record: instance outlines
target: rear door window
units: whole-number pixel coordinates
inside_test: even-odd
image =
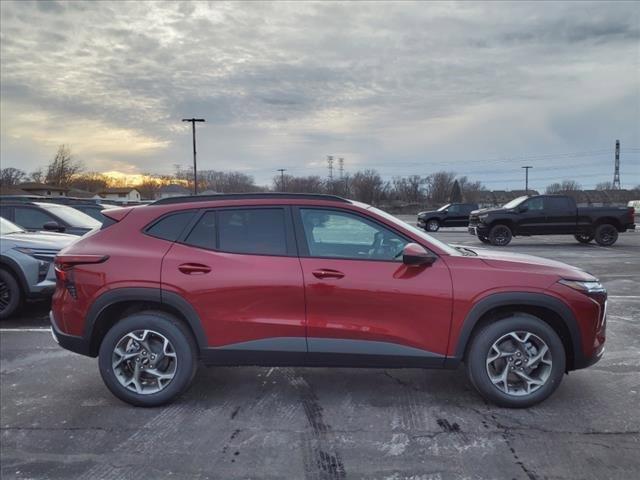
[[[570,203],[568,199],[564,197],[545,197],[545,210],[548,210],[550,212],[565,212],[570,210]]]
[[[281,208],[257,208],[237,209],[233,208],[206,212],[198,221],[185,240],[187,244],[203,248],[220,250],[226,252],[242,254],[280,255],[287,255],[287,229],[285,219],[285,211]]]
[[[279,208],[264,208],[262,209],[241,209],[219,210],[217,214],[218,224],[218,249],[227,252],[272,255],[287,255],[286,232],[284,210]]]

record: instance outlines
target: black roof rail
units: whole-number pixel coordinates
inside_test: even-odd
[[[241,193],[225,194],[197,195],[169,197],[157,200],[149,205],[160,205],[199,202],[223,200],[265,199],[289,199],[334,201],[344,203],[349,203],[349,200],[343,198],[335,195],[317,194],[289,193],[281,193],[269,192],[267,193]]]

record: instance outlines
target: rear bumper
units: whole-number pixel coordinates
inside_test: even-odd
[[[53,312],[50,312],[49,317],[51,325],[51,330],[54,340],[62,347],[73,352],[88,356],[94,356],[90,354],[90,343],[83,337],[63,333],[58,326]]]

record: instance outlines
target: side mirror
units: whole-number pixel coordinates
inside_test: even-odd
[[[415,243],[407,243],[403,249],[403,264],[410,266],[415,266],[430,265],[434,263],[436,259],[436,257],[419,244]]]
[[[55,221],[49,221],[44,224],[43,227],[44,230],[47,231],[63,232],[65,229],[64,227],[60,225]]]

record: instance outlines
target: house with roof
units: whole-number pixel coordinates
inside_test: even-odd
[[[139,202],[141,198],[140,192],[136,189],[131,187],[124,187],[120,188],[110,188],[99,192],[100,197],[109,200],[113,200],[119,202]]]
[[[178,184],[168,184],[160,187],[157,194],[157,198],[160,199],[173,197],[190,195],[191,191],[187,188],[182,185]]]
[[[68,188],[56,186],[38,182],[25,182],[27,183],[22,183],[15,186],[21,190],[26,192],[31,195],[52,196],[67,196]]]

